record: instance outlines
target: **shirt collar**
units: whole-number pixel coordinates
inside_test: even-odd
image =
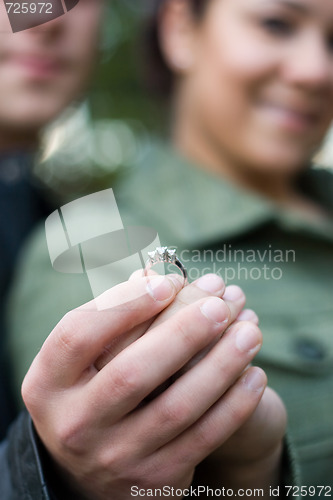
[[[284,210],[267,199],[242,189],[222,177],[213,174],[191,163],[168,147],[156,144],[149,148],[139,167],[136,180],[132,185],[135,189],[135,195],[140,197],[140,205],[149,217],[151,223],[159,232],[162,242],[164,234],[168,239],[168,245],[171,245],[170,238],[174,238],[179,245],[186,246],[197,246],[201,247],[223,240],[228,240],[252,231],[272,221],[292,230],[298,229],[308,231],[319,236],[329,237],[333,242],[333,225],[326,221],[322,224],[314,224],[289,210]],[[330,175],[331,183],[333,188],[333,175]]]

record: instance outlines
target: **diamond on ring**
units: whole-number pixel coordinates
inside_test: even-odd
[[[184,279],[184,287],[187,283],[187,272],[185,268],[181,262],[178,258],[176,254],[176,250],[166,247],[158,247],[153,251],[148,252],[148,259],[145,266],[144,273],[147,276],[150,268],[156,264],[161,263],[173,264],[180,269]]]
[[[152,265],[162,262],[163,263],[175,263],[176,257],[176,250],[172,249],[170,249],[167,247],[157,247],[154,251],[148,252],[149,260]]]

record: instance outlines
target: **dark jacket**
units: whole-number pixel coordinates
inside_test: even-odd
[[[0,468],[1,472],[0,481],[0,496],[1,500],[51,500],[50,492],[48,490],[45,479],[41,462],[41,446],[33,428],[31,420],[29,416],[26,412],[22,412],[10,429],[7,439],[0,444]]]
[[[3,439],[10,423],[15,417],[16,410],[11,397],[10,391],[11,369],[7,361],[8,357],[5,352],[5,344],[6,330],[5,319],[6,299],[9,286],[11,282],[18,256],[21,248],[27,236],[37,223],[47,216],[49,209],[31,175],[31,167],[33,158],[32,154],[15,152],[0,155],[0,409],[0,439]]]
[[[51,459],[36,433],[31,419],[28,413],[24,411],[19,416],[11,427],[6,438],[0,445],[0,500],[78,500],[82,497],[70,488],[68,484],[64,482],[58,470],[56,470]]]
[[[11,369],[5,350],[6,327],[5,322],[6,297],[20,250],[27,236],[37,223],[47,216],[49,209],[33,180],[31,174],[32,155],[23,153],[0,154],[0,439],[4,439],[0,445],[0,500],[45,500],[58,498],[63,500],[65,496],[56,496],[46,484],[43,468],[48,469],[49,460],[36,435],[29,415],[25,412],[18,417],[5,438],[9,425],[14,419],[17,412],[12,400],[10,388],[11,382]]]

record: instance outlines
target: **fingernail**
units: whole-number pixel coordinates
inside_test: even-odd
[[[221,324],[228,322],[228,316],[227,309],[225,305],[221,299],[215,298],[212,297],[205,301],[201,307],[201,311],[204,316],[210,320],[216,323]]]
[[[215,274],[208,274],[203,276],[195,282],[195,285],[202,290],[213,294],[216,294],[223,291],[224,285],[222,278]]]
[[[172,283],[169,279],[163,276],[158,276],[156,277],[150,277],[147,283],[146,287],[148,292],[155,300],[159,301],[163,301],[168,299],[174,295],[175,291],[174,285]]]
[[[237,320],[242,321],[249,321],[253,322],[257,324],[259,323],[259,321],[258,317],[254,311],[250,309],[245,309],[238,315]]]
[[[244,294],[241,288],[235,285],[227,286],[225,292],[223,296],[223,300],[230,301],[236,301],[241,299],[242,297],[243,299]]]
[[[257,350],[259,350],[261,344],[261,340],[259,334],[259,330],[250,323],[245,324],[240,326],[236,334],[236,338],[235,342],[237,347],[239,351],[244,352],[252,353]]]
[[[266,380],[267,380],[264,372],[260,369],[250,369],[245,375],[243,378],[243,382],[247,387],[250,390],[254,392],[262,392],[264,388],[266,385]]]

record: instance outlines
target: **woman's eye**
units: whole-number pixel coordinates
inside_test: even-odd
[[[271,17],[273,18],[267,18],[261,21],[262,26],[266,29],[265,30],[273,34],[284,36],[282,35],[289,35],[292,33],[293,27],[291,23],[279,18],[275,18]]]

